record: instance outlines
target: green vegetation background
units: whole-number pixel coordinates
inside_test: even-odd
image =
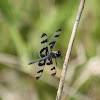
[[[35,80],[36,64],[29,66],[28,65],[29,62],[38,59],[40,55],[38,55],[40,43],[40,38],[42,33],[47,33],[49,39],[54,33],[57,29],[61,28],[62,30],[61,36],[59,38],[54,49],[55,50],[60,50],[63,56],[65,56],[72,30],[79,6],[80,0],[0,0],[0,100],[55,100],[57,92],[57,89],[61,75],[61,67],[57,67],[57,73],[56,77],[52,77],[47,70],[45,70],[40,80]],[[100,0],[86,0],[84,9],[79,25],[74,43],[68,70],[66,77],[66,80],[62,100],[100,100],[100,62],[100,13],[99,8]],[[60,62],[60,66],[64,65]]]

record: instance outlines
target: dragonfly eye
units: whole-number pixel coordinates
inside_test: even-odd
[[[56,55],[59,56],[61,56],[61,52],[59,51],[57,51]]]

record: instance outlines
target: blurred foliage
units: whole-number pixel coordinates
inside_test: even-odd
[[[55,100],[60,77],[61,77],[61,68],[57,66],[57,73],[56,77],[53,77],[48,74],[47,70],[45,70],[40,80],[36,81],[35,79],[36,65],[28,66],[28,63],[31,61],[39,58],[38,51],[39,53],[40,39],[42,33],[47,33],[49,39],[54,33],[57,29],[61,28],[62,30],[61,36],[59,38],[54,49],[55,50],[60,50],[63,56],[65,56],[72,30],[79,6],[80,0],[74,1],[76,0],[18,0],[0,0],[0,100]],[[84,10],[80,22],[77,32],[72,51],[65,83],[64,92],[61,100],[100,100],[100,67],[100,27],[99,29],[100,23],[100,13],[99,8],[100,0],[86,0]],[[61,62],[60,66],[64,65]]]

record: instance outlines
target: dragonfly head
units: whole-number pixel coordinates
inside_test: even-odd
[[[56,54],[57,56],[61,56],[61,52],[59,51],[57,51]]]

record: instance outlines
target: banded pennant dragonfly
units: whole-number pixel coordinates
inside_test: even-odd
[[[61,52],[59,51],[52,51],[59,36],[60,36],[61,30],[62,29],[60,29],[56,31],[49,41],[48,43],[47,34],[45,33],[43,33],[41,37],[41,46],[39,54],[40,55],[40,59],[38,59],[29,63],[28,65],[38,62],[38,67],[41,69],[37,71],[37,74],[36,79],[38,80],[41,76],[43,72],[45,64],[49,66],[50,64],[51,68],[51,75],[54,76],[56,75],[56,69],[53,63],[53,60],[52,60],[54,57],[56,64],[57,67],[57,59],[55,58],[61,57]]]

